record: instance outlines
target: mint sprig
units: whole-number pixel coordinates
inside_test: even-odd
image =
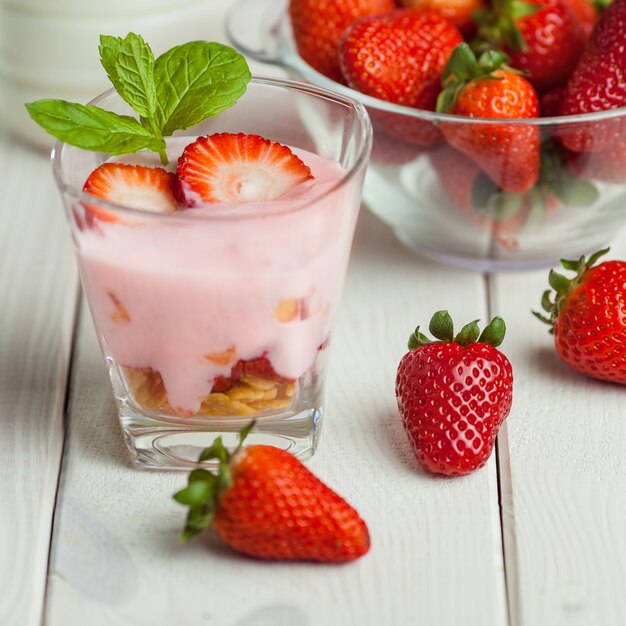
[[[172,48],[156,59],[150,47],[138,34],[130,33],[124,38],[102,35],[100,39],[100,60],[111,82],[118,93],[138,115],[139,119],[114,113],[92,105],[85,105],[58,100],[41,100],[25,105],[32,119],[57,139],[84,149],[117,155],[133,153],[146,149],[159,153],[163,165],[167,164],[165,137],[172,135],[176,130],[188,128],[234,105],[246,90],[251,74],[244,57],[228,46],[213,42],[194,41]]]

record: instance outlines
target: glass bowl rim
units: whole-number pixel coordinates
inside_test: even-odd
[[[437,123],[472,125],[479,124],[500,125],[521,124],[540,127],[551,127],[568,126],[613,119],[622,117],[626,118],[626,106],[606,110],[563,116],[528,118],[481,118],[440,113],[392,103],[365,94],[333,80],[314,69],[297,52],[287,11],[285,10],[281,16],[278,35],[280,39],[276,58],[262,60],[296,72],[305,80],[311,80],[313,84],[361,102],[367,107],[389,113],[393,113],[425,121]],[[242,47],[228,30],[227,34],[235,47]],[[243,53],[254,58],[256,51],[249,49],[244,49]]]
[[[354,177],[368,162],[373,139],[373,132],[371,122],[365,107],[360,101],[345,95],[312,84],[273,76],[253,75],[249,83],[293,90],[331,101],[354,110],[361,123],[362,144],[353,164],[337,182],[319,193],[315,193],[304,202],[298,203],[283,210],[266,213],[256,210],[245,212],[246,202],[236,206],[242,209],[234,212],[232,204],[224,203],[215,206],[215,211],[210,214],[197,215],[195,211],[180,210],[173,213],[158,213],[110,202],[86,192],[82,188],[68,182],[64,174],[62,162],[63,152],[67,146],[74,150],[85,152],[92,152],[57,140],[50,155],[54,179],[61,193],[71,196],[73,200],[93,205],[124,214],[140,216],[144,219],[172,219],[205,221],[247,219],[266,215],[277,216],[304,210],[318,202],[321,198],[334,193],[348,184]],[[115,95],[122,100],[114,88],[110,88],[89,101],[89,105],[96,105],[110,96]],[[254,203],[254,207],[263,206],[263,203]]]

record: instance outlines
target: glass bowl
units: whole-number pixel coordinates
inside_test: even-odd
[[[553,265],[561,257],[575,257],[606,245],[623,226],[626,216],[626,108],[577,116],[511,120],[491,120],[445,115],[388,103],[360,93],[330,79],[313,69],[297,53],[291,32],[286,0],[240,0],[227,19],[227,32],[232,43],[246,55],[262,62],[278,65],[290,75],[359,100],[367,107],[374,127],[374,144],[364,190],[365,206],[391,227],[399,240],[415,252],[446,262],[481,271],[523,270]],[[513,162],[516,152],[531,142],[541,143],[541,169],[538,183],[522,193],[503,189],[503,180],[515,176],[515,172],[485,172],[476,160],[453,149],[443,137],[470,133],[499,136],[509,134],[513,139],[501,162]],[[588,147],[579,149],[583,141]]]

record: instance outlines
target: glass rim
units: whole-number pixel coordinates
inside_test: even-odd
[[[249,83],[289,89],[322,98],[350,108],[355,111],[359,120],[362,139],[360,149],[352,165],[336,183],[302,202],[295,202],[283,211],[273,211],[269,214],[261,213],[257,210],[249,212],[233,211],[233,205],[228,203],[216,203],[216,210],[209,214],[203,213],[199,215],[194,211],[180,210],[173,213],[160,213],[131,207],[108,201],[86,192],[80,187],[68,182],[64,173],[62,162],[63,152],[68,147],[83,152],[92,152],[58,140],[55,142],[50,155],[54,180],[61,193],[70,195],[74,200],[122,213],[153,219],[163,219],[198,220],[202,221],[243,219],[265,215],[275,216],[304,210],[317,202],[323,197],[333,193],[346,186],[362,168],[366,166],[368,161],[373,139],[373,131],[370,119],[365,106],[357,100],[347,95],[308,83],[264,75],[253,75]],[[95,105],[115,93],[122,100],[113,87],[89,101],[88,104]],[[257,207],[264,203],[250,203]],[[247,203],[242,203],[238,208],[244,208]]]
[[[279,56],[273,62],[278,65],[295,70],[306,80],[312,80],[315,84],[361,102],[367,107],[385,112],[398,114],[427,122],[470,125],[487,124],[496,126],[500,125],[521,124],[539,127],[549,126],[554,127],[609,120],[622,117],[626,118],[626,106],[600,111],[564,116],[529,118],[481,118],[441,113],[392,103],[365,94],[333,80],[319,72],[307,63],[298,53],[295,45],[289,20],[286,13],[281,17],[280,42],[277,52]],[[253,56],[255,51],[247,51]]]

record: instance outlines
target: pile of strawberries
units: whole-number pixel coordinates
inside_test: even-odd
[[[492,120],[569,116],[626,107],[626,0],[602,3],[586,0],[324,0],[291,0],[289,10],[294,37],[301,57],[317,71],[364,94],[389,102],[417,109]],[[432,160],[444,189],[453,189],[452,204],[464,210],[475,208],[476,179],[486,177],[494,193],[505,194],[506,203],[517,206],[516,220],[526,207],[531,190],[550,210],[573,203],[562,188],[570,188],[572,180],[626,183],[626,122],[617,119],[547,128],[526,124],[430,122],[370,107],[376,133],[374,159],[382,145],[387,164],[409,160],[424,151],[444,151]],[[450,161],[462,175],[450,186]],[[586,201],[595,197],[583,183],[582,191]],[[561,168],[555,174],[554,162]]]

